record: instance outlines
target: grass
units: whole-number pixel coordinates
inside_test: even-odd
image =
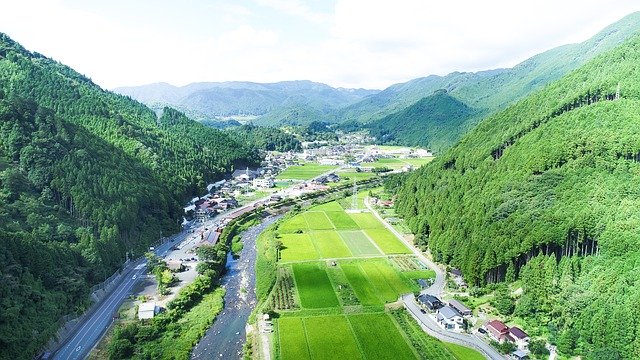
[[[360,265],[369,281],[375,288],[379,297],[386,302],[393,302],[398,300],[400,294],[412,292],[413,288],[407,284],[399,274],[387,261],[373,260],[368,260],[370,261],[361,262]]]
[[[374,229],[368,229],[364,231],[378,246],[386,254],[408,254],[412,253],[410,249],[405,246],[395,235],[385,228],[378,228]]]
[[[384,301],[378,297],[376,288],[369,282],[365,273],[357,263],[341,263],[340,266],[347,279],[351,285],[355,293],[361,304],[366,305],[383,305]]]
[[[307,222],[309,230],[325,230],[334,229],[333,225],[329,219],[324,212],[320,211],[314,211],[312,212],[305,212],[303,215]]]
[[[435,272],[434,270],[427,269],[425,270],[419,270],[402,272],[402,275],[406,278],[415,280],[420,279],[427,279],[434,278],[436,277]]]
[[[348,317],[354,332],[359,342],[365,353],[367,359],[385,360],[406,359],[416,359],[417,357],[392,320],[386,313],[378,313],[376,314],[366,314],[352,315]]]
[[[276,179],[281,180],[285,179],[300,180],[309,180],[329,171],[336,168],[336,166],[331,166],[312,164],[301,165],[291,166],[287,168],[281,173],[276,176]]]
[[[401,159],[406,163],[408,163],[412,165],[416,168],[417,168],[432,161],[435,157],[427,157],[423,158],[413,158]]]
[[[462,346],[457,344],[449,343],[443,343],[447,349],[457,358],[455,359],[464,360],[483,360],[486,358],[482,354],[477,351],[473,349]]]
[[[317,231],[311,232],[311,236],[315,245],[320,253],[322,258],[341,258],[354,256],[337,232],[332,230],[327,231]]]
[[[308,211],[343,211],[343,209],[337,201],[331,201],[326,203],[311,207]]]
[[[460,358],[455,356],[445,345],[445,343],[437,339],[426,334],[420,326],[405,309],[392,311],[390,314],[409,339],[410,342],[419,354],[422,359],[437,360],[466,360],[466,358]],[[475,360],[475,358],[470,359]]]
[[[300,263],[292,266],[301,304],[305,308],[323,308],[339,306],[339,302],[335,292],[323,265],[319,263]]]
[[[327,211],[325,213],[332,223],[336,229],[341,230],[358,230],[360,229],[358,225],[348,214],[343,211]]]
[[[339,231],[340,236],[349,248],[354,256],[361,256],[380,255],[380,252],[364,233],[361,231]]]
[[[334,316],[310,317],[304,319],[308,345],[312,359],[336,359],[338,354],[340,359],[362,359],[356,338],[353,333],[346,316]]]
[[[280,240],[283,244],[283,248],[280,252],[280,260],[284,262],[291,261],[297,261],[319,259],[320,257],[315,247],[309,234],[280,234]]]
[[[297,360],[310,359],[310,356],[306,338],[304,324],[302,318],[289,317],[291,318],[282,318],[278,319],[278,327],[280,350],[282,360]]]
[[[351,213],[347,215],[349,215],[358,225],[362,229],[369,229],[382,228],[383,224],[379,222],[373,214],[369,213]]]
[[[287,220],[282,223],[279,227],[279,231],[283,233],[292,233],[300,230],[304,231],[309,229],[306,220],[302,214],[298,214]]]

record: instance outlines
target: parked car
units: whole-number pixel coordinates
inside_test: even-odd
[[[487,331],[483,328],[478,328],[478,329],[477,331],[482,334],[487,334]]]

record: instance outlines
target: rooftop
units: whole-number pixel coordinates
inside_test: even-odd
[[[507,332],[508,331],[508,327],[502,322],[498,320],[491,320],[493,321],[489,321],[486,325],[488,327],[490,326],[496,330],[501,333],[503,332]]]
[[[447,319],[451,319],[457,316],[460,316],[458,312],[456,310],[449,306],[443,306],[439,311],[440,315]]]
[[[509,329],[509,331],[513,337],[514,337],[518,339],[523,339],[529,337],[523,330],[519,328],[514,326]]]

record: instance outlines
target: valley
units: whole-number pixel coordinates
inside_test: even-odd
[[[55,2],[35,5],[9,4],[0,15],[8,30],[0,38],[0,359],[170,359],[315,360],[319,359],[522,360],[623,360],[640,358],[640,320],[634,315],[640,302],[640,191],[640,14],[627,3],[569,5],[536,3],[527,10],[466,5],[443,13],[452,4],[393,3],[356,6],[347,2],[242,1],[232,4],[194,1],[189,7],[138,1],[125,11],[111,4]],[[146,85],[114,87],[121,80]],[[64,61],[90,73],[95,79],[65,65]]]

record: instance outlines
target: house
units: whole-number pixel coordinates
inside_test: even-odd
[[[502,343],[509,338],[509,330],[507,326],[502,322],[498,320],[492,320],[485,324],[485,329],[489,332],[490,336],[500,343]]]
[[[330,173],[326,178],[328,182],[338,182],[340,179],[339,175],[338,175],[334,173]]]
[[[270,188],[275,186],[275,184],[273,178],[258,178],[253,180],[253,186],[257,188]]]
[[[464,328],[463,327],[463,319],[461,315],[453,308],[449,306],[444,306],[438,310],[436,318],[437,323],[445,329],[458,332],[462,332]]]
[[[515,345],[521,350],[524,350],[528,348],[529,341],[530,339],[528,335],[523,330],[519,328],[514,326],[509,329],[509,333],[510,337],[514,340]]]
[[[151,319],[157,314],[159,309],[158,308],[155,303],[156,302],[144,302],[139,305],[138,310],[138,319],[140,320],[147,319]]]
[[[453,308],[460,314],[464,317],[471,316],[472,312],[471,309],[470,309],[459,301],[454,299],[449,300],[449,305]]]
[[[517,360],[525,360],[529,359],[529,353],[526,351],[522,350],[518,350],[514,352],[513,351],[511,358]]]
[[[459,269],[453,268],[449,270],[449,274],[451,275],[454,282],[461,288],[466,288],[467,286],[466,282],[464,281],[462,273]]]
[[[443,304],[437,297],[427,294],[422,294],[418,296],[417,300],[420,305],[427,308],[428,310],[433,311],[437,310],[443,306]]]
[[[418,279],[417,282],[421,288],[422,289],[428,288],[430,286],[429,281],[428,281],[425,279]]]
[[[249,169],[250,168],[245,168],[247,169],[241,170],[239,169],[234,171],[232,174],[233,178],[239,181],[250,181],[254,179],[259,175],[259,171],[258,170],[254,171]]]

